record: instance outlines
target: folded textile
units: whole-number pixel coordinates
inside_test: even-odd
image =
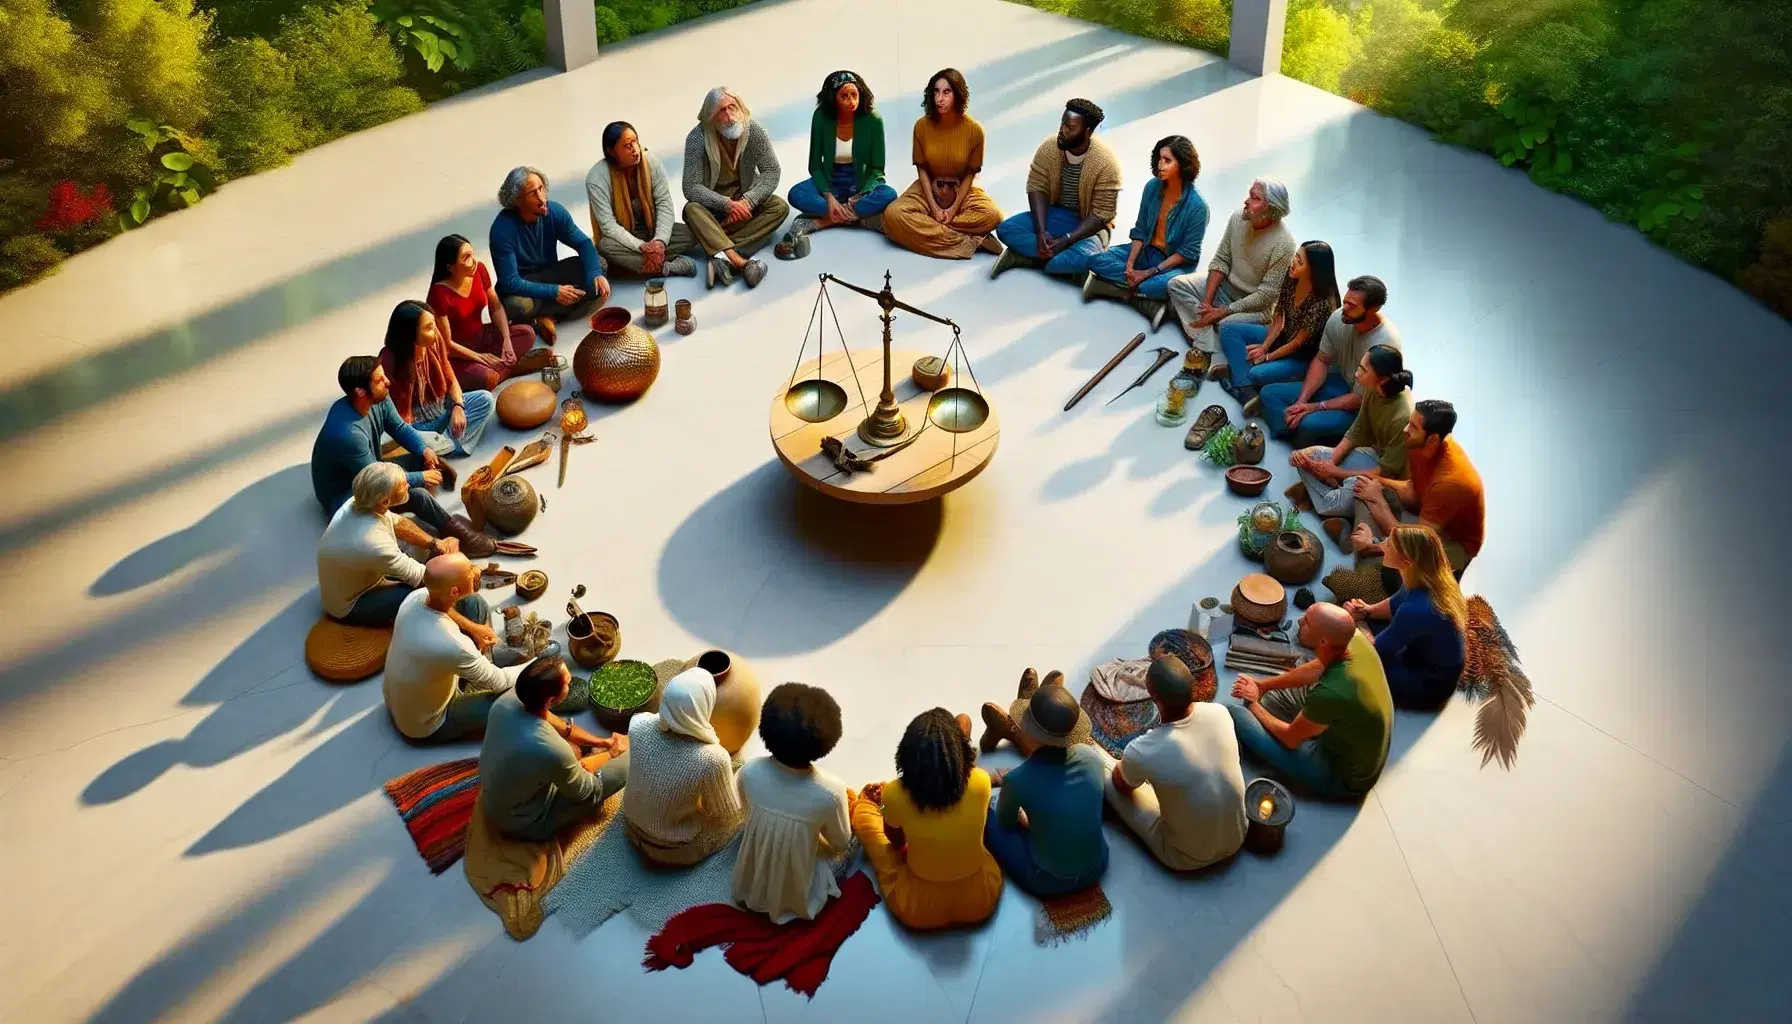
[[[1088,685],[1109,700],[1122,703],[1149,700],[1150,695],[1144,681],[1152,659],[1148,658],[1116,659],[1091,667]]]
[[[833,957],[846,940],[854,934],[880,900],[868,876],[860,870],[843,882],[840,895],[832,898],[813,920],[798,920],[775,925],[768,916],[723,903],[695,906],[674,916],[648,941],[643,965],[649,972],[691,965],[697,952],[720,944],[727,947],[724,958],[731,967],[762,985],[782,978],[790,989],[812,998],[829,971]]]
[[[432,873],[440,874],[460,859],[466,848],[467,830],[478,794],[477,757],[425,767],[391,780],[383,788],[399,813],[420,855],[424,858]]]
[[[545,915],[543,902],[547,894],[564,878],[568,864],[576,863],[617,815],[620,807],[620,793],[606,801],[599,815],[563,830],[561,834],[545,842],[528,842],[505,837],[492,827],[477,802],[468,825],[464,866],[467,880],[484,904],[499,916],[509,936],[521,942],[537,932]]]
[[[739,856],[740,838],[738,833],[720,850],[688,868],[665,868],[645,862],[627,838],[627,828],[610,828],[604,831],[587,854],[569,866],[566,877],[555,887],[544,902],[547,913],[554,915],[574,937],[582,938],[622,912],[648,932],[659,931],[675,914],[697,905],[726,902],[732,898],[732,877]]]

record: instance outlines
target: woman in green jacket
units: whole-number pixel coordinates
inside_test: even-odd
[[[880,214],[898,195],[885,181],[885,137],[882,119],[874,110],[874,97],[868,85],[855,72],[840,70],[828,76],[818,94],[812,122],[808,177],[796,183],[788,193],[789,203],[801,213],[775,250],[784,259],[800,258],[809,252],[808,233],[832,226],[859,224]]]

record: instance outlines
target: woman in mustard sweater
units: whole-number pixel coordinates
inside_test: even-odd
[[[809,253],[808,233],[832,226],[861,224],[881,214],[898,195],[885,181],[885,131],[880,115],[874,110],[874,95],[860,75],[843,69],[828,76],[817,95],[817,106],[813,115],[807,178],[796,183],[788,194],[789,204],[801,213],[774,251],[783,259],[801,258]]]

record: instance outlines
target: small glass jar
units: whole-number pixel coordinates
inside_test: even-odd
[[[668,320],[668,300],[664,285],[664,279],[654,278],[647,283],[644,300],[644,324],[649,327],[663,326]]]
[[[694,331],[696,324],[692,314],[692,302],[686,298],[676,301],[676,317],[675,330],[682,335],[689,335]]]
[[[1178,375],[1172,379],[1157,405],[1157,421],[1162,426],[1179,426],[1187,420],[1186,406],[1188,398],[1193,392],[1196,382]]]

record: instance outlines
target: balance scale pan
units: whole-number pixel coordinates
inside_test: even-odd
[[[833,381],[818,379],[809,379],[792,386],[785,394],[785,405],[792,415],[805,422],[816,423],[828,421],[839,415],[846,407],[847,395],[843,387]]]
[[[966,388],[952,387],[937,392],[929,402],[927,416],[936,427],[951,433],[963,433],[976,430],[989,420],[990,410],[986,399],[976,391]]]

